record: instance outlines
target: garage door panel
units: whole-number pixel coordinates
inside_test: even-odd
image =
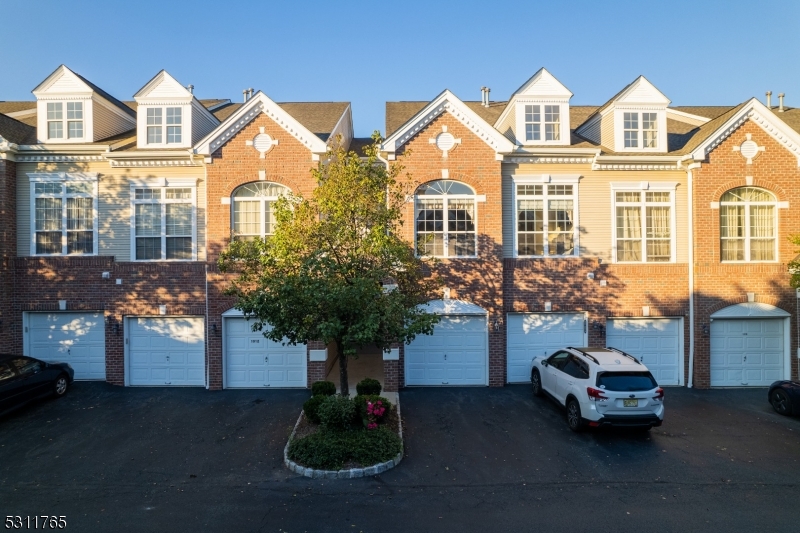
[[[129,384],[135,386],[162,386],[166,385],[181,386],[205,386],[205,365],[204,320],[200,317],[139,317],[129,319],[129,349],[128,353],[129,369]]]
[[[767,386],[776,380],[783,379],[785,358],[783,332],[783,319],[770,319],[752,318],[750,319],[716,319],[711,324],[711,349],[710,366],[712,386]]]
[[[264,337],[262,332],[253,332],[249,321],[242,318],[232,317],[225,319],[225,340],[226,352],[225,361],[226,381],[225,386],[229,388],[264,388],[305,387],[307,382],[307,348],[305,344],[292,346],[274,342]]]
[[[548,313],[523,313],[507,315],[507,379],[509,383],[530,381],[530,366],[534,356],[548,355],[560,348],[567,346],[581,346],[585,344],[584,321],[584,315],[579,313],[574,314]]]
[[[28,343],[27,350],[28,354],[48,362],[68,362],[75,372],[75,380],[105,380],[105,328],[104,315],[100,312],[84,312],[82,313],[27,313],[27,330],[25,334]]]
[[[485,317],[473,316],[444,316],[435,327],[432,335],[419,335],[405,349],[405,385],[487,385],[486,372],[487,357],[486,342],[487,330]]]
[[[681,341],[681,320],[676,318],[659,318],[619,319],[611,318],[607,320],[606,346],[620,349],[633,355],[641,360],[649,369],[660,385],[680,385],[682,370],[683,351]]]

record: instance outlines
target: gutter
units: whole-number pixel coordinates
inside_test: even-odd
[[[694,297],[694,267],[693,216],[693,170],[701,167],[701,163],[692,163],[687,166],[688,189],[688,248],[688,252],[689,267],[688,271],[689,307],[689,368],[688,373],[687,388],[693,388],[693,375],[695,344],[695,320]]]

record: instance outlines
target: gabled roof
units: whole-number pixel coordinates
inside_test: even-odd
[[[421,110],[430,103],[427,101],[400,101],[396,102],[386,102],[385,107],[385,137],[389,136]],[[491,124],[494,124],[505,108],[508,103],[504,101],[498,102],[491,102],[488,107],[484,106],[480,101],[462,101],[466,105],[487,122]]]
[[[173,97],[190,99],[194,97],[191,92],[181,84],[165,70],[162,70],[158,73],[150,80],[134,95],[134,99],[144,98]]]
[[[576,131],[581,130],[583,126],[594,119],[597,115],[601,114],[611,106],[617,103],[640,103],[669,105],[670,100],[642,75],[641,75],[626,86],[605,103],[597,109],[597,111],[587,118],[583,123],[576,126]]]
[[[32,144],[36,143],[36,128],[18,121],[1,113],[0,115],[0,137],[6,141],[19,145],[24,144]]]
[[[324,154],[327,150],[327,137],[350,106],[348,102],[309,103],[288,103],[278,104],[259,91],[253,97],[230,112],[221,124],[195,146],[196,153],[210,155],[259,115],[263,112],[315,154]],[[226,111],[236,104],[232,104],[221,109]]]
[[[38,97],[38,96],[45,93],[54,88],[59,92],[80,92],[81,89],[94,92],[114,106],[130,116],[135,118],[135,113],[127,106],[82,76],[74,72],[62,64],[31,92]]]
[[[561,97],[570,98],[574,94],[550,73],[546,69],[542,67],[528,80],[519,88],[514,92],[512,96],[556,97]]]
[[[759,126],[781,145],[797,157],[800,167],[800,135],[778,116],[782,113],[775,113],[755,98],[751,98],[730,112],[722,115],[704,126],[707,132],[699,142],[688,144],[685,149],[686,153],[691,153],[693,159],[697,161],[705,160],[708,154],[733,133],[745,120],[750,120]]]
[[[419,130],[423,128],[432,120],[446,111],[450,113],[472,131],[496,152],[511,152],[515,145],[499,132],[474,109],[463,102],[450,91],[446,89],[416,113],[394,132],[385,139],[382,146],[382,150],[392,153],[413,137]]]

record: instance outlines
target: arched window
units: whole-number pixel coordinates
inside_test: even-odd
[[[232,226],[235,240],[251,240],[258,237],[263,238],[273,233],[275,222],[273,207],[273,203],[281,196],[288,194],[290,190],[282,185],[269,182],[256,182],[243,185],[235,190],[232,199]]]
[[[728,191],[721,196],[720,204],[721,261],[775,261],[777,257],[777,198],[767,190],[751,187],[742,187]]]
[[[449,180],[438,180],[421,185],[417,190],[415,196],[416,243],[417,253],[441,257],[474,257],[476,253],[476,200],[474,191],[468,186],[460,182]]]

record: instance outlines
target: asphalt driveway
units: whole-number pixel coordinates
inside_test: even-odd
[[[399,467],[374,478],[343,481],[311,480],[295,476],[282,466],[282,450],[307,391],[227,391],[213,393],[199,389],[121,388],[99,383],[78,383],[64,399],[35,404],[0,420],[0,512],[4,515],[66,515],[69,529],[77,531],[498,531],[514,529],[552,531],[603,529],[618,531],[788,531],[797,529],[796,496],[800,474],[800,420],[781,417],[771,411],[763,390],[705,390],[667,389],[667,422],[647,434],[604,430],[576,435],[567,430],[561,411],[549,401],[532,398],[527,387],[407,389],[401,395],[407,457]]]

